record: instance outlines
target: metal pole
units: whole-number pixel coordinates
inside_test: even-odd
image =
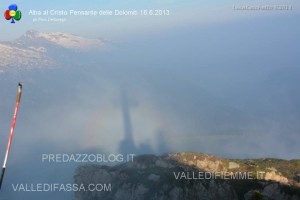
[[[13,137],[14,130],[16,122],[19,106],[21,98],[22,92],[22,85],[23,84],[19,83],[18,88],[18,92],[16,102],[15,109],[13,117],[12,122],[10,133],[9,139],[8,142],[5,156],[3,165],[1,177],[0,182],[0,191],[1,189],[1,188],[3,180],[6,167],[8,157],[12,141]]]

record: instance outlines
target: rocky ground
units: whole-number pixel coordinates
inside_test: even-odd
[[[234,200],[239,199],[252,200],[256,199],[275,200],[300,200],[300,160],[283,160],[267,158],[265,159],[247,159],[243,160],[218,158],[211,155],[196,153],[174,153],[163,156],[143,155],[135,157],[133,162],[121,164],[113,167],[94,165],[88,165],[79,167],[76,172],[75,179],[75,183],[87,185],[93,183],[111,184],[111,191],[91,192],[75,192],[75,200],[82,200],[111,199],[120,200],[148,200],[192,200],[197,199],[202,200]],[[237,178],[199,178],[199,172],[208,172],[212,174],[222,173],[232,177],[231,175],[244,172],[251,173],[251,179]]]

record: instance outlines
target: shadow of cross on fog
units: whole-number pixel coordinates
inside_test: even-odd
[[[123,122],[125,138],[121,141],[120,146],[120,152],[124,153],[128,153],[137,152],[137,149],[135,145],[134,146],[133,135],[132,124],[131,120],[130,111],[127,94],[128,93],[124,90],[126,89],[121,89],[121,93],[120,98],[121,107]]]
[[[145,154],[155,153],[155,151],[150,145],[147,141],[143,142],[141,145],[137,146],[134,142],[133,125],[131,116],[130,109],[133,105],[131,101],[128,94],[128,90],[123,87],[122,86],[120,93],[120,100],[122,116],[123,120],[124,134],[125,135],[124,139],[120,142],[119,147],[119,152],[125,154]],[[163,132],[159,132],[155,134],[158,141],[158,152],[161,153],[166,153],[167,150],[166,145],[164,138]],[[147,118],[144,119],[147,120]]]

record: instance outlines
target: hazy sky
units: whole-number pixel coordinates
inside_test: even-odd
[[[143,34],[154,34],[169,30],[175,30],[179,28],[183,29],[199,25],[209,25],[215,23],[226,23],[233,20],[241,20],[249,18],[257,18],[257,20],[265,17],[278,16],[295,15],[299,14],[299,1],[295,0],[276,1],[272,0],[266,2],[249,0],[240,1],[236,0],[222,1],[198,1],[158,0],[148,1],[130,0],[126,1],[120,0],[107,0],[73,1],[69,0],[65,1],[54,0],[45,2],[36,0],[30,1],[16,0],[15,3],[17,3],[23,15],[23,19],[15,25],[12,25],[3,18],[0,22],[1,29],[0,36],[1,41],[15,39],[29,29],[36,29],[42,31],[58,31],[71,33],[95,38],[102,37],[110,40],[114,40],[118,41],[122,39],[137,37]],[[122,10],[166,9],[170,10],[171,16],[126,16],[107,16],[85,17],[66,17],[68,22],[60,23],[51,22],[47,23],[32,23],[34,17],[29,15],[30,10],[53,10],[68,10],[72,9],[77,10],[113,10],[117,9]],[[233,10],[233,6],[246,5],[279,5],[277,4],[293,5],[293,11],[237,11]],[[11,1],[4,0],[0,6],[0,10],[6,10]]]
[[[153,132],[159,132],[153,124],[159,124],[167,129],[169,133],[176,132],[186,140],[178,150],[184,150],[187,144],[201,133],[196,132],[200,130],[204,133],[213,133],[219,136],[223,126],[226,131],[241,132],[238,128],[243,127],[242,123],[247,122],[246,128],[261,129],[253,132],[266,132],[269,123],[274,125],[275,132],[281,132],[276,126],[284,126],[279,125],[272,114],[277,109],[275,117],[280,112],[276,106],[288,104],[292,111],[295,105],[283,100],[274,104],[263,103],[270,101],[272,95],[265,91],[272,86],[272,80],[269,76],[278,75],[281,68],[293,72],[299,62],[299,2],[287,0],[281,2],[275,1],[264,2],[247,0],[243,1],[180,1],[165,0],[161,1],[140,1],[136,0],[122,1],[61,1],[55,0],[46,2],[38,1],[15,1],[23,13],[22,20],[13,25],[3,19],[0,23],[2,27],[0,33],[1,40],[10,40],[18,37],[29,29],[35,29],[39,31],[57,31],[71,33],[94,38],[101,37],[123,43],[118,52],[106,60],[106,66],[115,66],[114,70],[105,69],[103,73],[110,82],[104,91],[109,91],[104,103],[107,113],[111,113],[110,117],[105,118],[109,123],[118,120],[119,130],[113,124],[102,128],[122,134],[122,122],[118,116],[120,110],[114,110],[114,105],[106,105],[113,98],[118,102],[118,95],[112,93],[116,90],[115,85],[121,75],[131,84],[137,79],[144,83],[149,82],[148,86],[151,94],[139,89],[137,97],[144,98],[148,95],[156,97],[155,101],[163,101],[154,103],[147,100],[141,112],[133,112],[133,118],[138,120],[136,129],[143,130],[146,125],[150,127],[143,137],[136,138],[141,144]],[[167,9],[171,10],[171,16],[131,17],[68,17],[66,23],[32,23],[33,17],[28,15],[30,9],[35,10],[65,10],[74,9],[78,10],[133,9]],[[292,5],[293,11],[239,11],[233,10],[233,6],[249,5],[263,5],[267,3],[271,5],[283,4]],[[245,138],[235,140],[228,151],[228,155],[245,156],[263,156],[263,150],[256,154],[247,151],[251,145],[241,147],[237,144]],[[218,154],[223,151],[213,146],[220,142],[209,136],[212,146],[207,142],[202,146],[201,151],[207,151]],[[259,115],[268,121],[259,127],[254,127],[248,115],[252,112],[253,119]],[[288,157],[289,148],[275,153],[271,150],[267,154]],[[49,107],[43,108],[43,112],[59,110],[59,106],[50,102]],[[151,116],[151,120],[140,121],[142,113],[147,113]],[[180,147],[179,140],[174,137],[169,141],[173,146]],[[170,118],[169,125],[161,125],[162,119],[166,119],[165,112]],[[164,107],[165,111],[161,113],[160,108],[169,98],[172,102]],[[11,2],[3,1],[0,7],[4,11]],[[175,79],[175,83],[168,79],[168,71],[172,72]],[[269,109],[263,114],[253,111],[260,110],[262,106]],[[201,112],[201,101],[208,104],[205,111]],[[212,99],[220,99],[215,102],[217,108],[208,102]],[[70,111],[70,119],[76,107],[81,107],[76,104]],[[52,95],[59,97],[65,95],[63,91]],[[197,143],[188,146],[197,151]],[[181,134],[188,130],[190,138]],[[232,115],[226,119],[227,108]],[[269,84],[265,87],[260,88],[260,83],[264,85],[265,81]],[[65,126],[63,132],[69,132],[69,126]],[[52,126],[47,123],[49,129],[45,133],[51,132]],[[173,92],[171,85],[180,89]],[[204,121],[200,126],[198,121],[199,117]],[[92,143],[95,141],[85,141],[79,144]],[[207,94],[203,100],[201,91]],[[203,117],[203,113],[210,114],[207,118]],[[124,65],[128,74],[122,72]],[[236,152],[240,148],[245,148],[244,151]],[[81,110],[76,116],[87,111]],[[215,120],[221,122],[215,126]],[[50,83],[48,88],[54,90]],[[299,155],[294,152],[291,157]],[[249,129],[243,131],[250,134]],[[233,138],[237,133],[231,133]],[[101,128],[101,124],[94,129]],[[91,146],[98,146],[97,142]],[[263,149],[264,143],[259,145]],[[87,89],[83,83],[82,88]],[[284,91],[289,91],[287,86]],[[118,151],[116,146],[113,151]],[[96,83],[100,82],[95,78]],[[174,124],[179,127],[174,128]]]
[[[258,157],[271,156],[296,159],[299,155],[299,145],[291,141],[297,141],[299,126],[293,122],[299,118],[299,107],[297,90],[299,69],[299,41],[300,29],[297,16],[276,16],[257,19],[238,20],[220,24],[200,25],[183,29],[179,28],[154,35],[144,34],[134,38],[127,39],[116,52],[111,52],[95,61],[96,65],[88,66],[84,69],[70,68],[34,73],[27,72],[16,77],[12,76],[10,82],[24,79],[27,93],[22,104],[27,114],[26,121],[20,119],[20,124],[26,127],[23,131],[30,135],[22,139],[35,143],[36,136],[56,144],[59,148],[73,150],[92,148],[103,148],[117,153],[118,146],[124,135],[120,104],[120,85],[127,85],[129,99],[132,101],[131,110],[134,140],[138,146],[147,143],[158,152],[162,152],[158,147],[157,135],[162,134],[167,138],[166,149],[174,151],[196,151],[212,153],[221,156],[244,157]],[[2,90],[14,91],[14,83],[8,90],[3,79]],[[0,116],[7,117],[6,121],[9,125],[10,114]],[[62,110],[64,115],[55,116]],[[2,106],[7,107],[3,99]],[[82,63],[87,61],[82,56]],[[250,151],[254,146],[257,151]],[[2,98],[9,99],[6,94]],[[71,137],[72,141],[65,145]]]
[[[5,151],[15,99],[16,87],[19,80],[25,84],[11,155],[8,165],[6,184],[14,183],[18,180],[39,181],[46,179],[72,181],[74,166],[52,166],[41,163],[40,157],[42,153],[120,152],[122,142],[125,138],[124,121],[129,124],[137,153],[164,153],[170,151],[190,151],[210,153],[218,156],[244,158],[255,157],[299,158],[300,147],[299,143],[300,121],[299,69],[300,57],[300,2],[296,0],[269,1],[239,0],[210,1],[148,0],[127,0],[36,1],[15,0],[23,14],[22,20],[12,25],[3,18],[0,22],[0,41],[16,39],[29,29],[50,32],[59,31],[92,38],[101,37],[115,42],[116,49],[103,55],[77,56],[80,66],[70,67],[70,63],[63,63],[63,67],[52,70],[37,70],[0,73],[0,153]],[[169,9],[172,16],[150,17],[67,17],[66,23],[32,23],[33,17],[28,15],[30,9],[39,10],[56,10],[145,9]],[[292,11],[235,11],[232,6],[285,4],[294,6]],[[1,2],[0,9],[4,11],[11,2],[6,0]],[[127,97],[127,108],[122,108],[122,93]],[[94,65],[84,66],[91,61],[86,58],[92,58]],[[122,117],[122,111],[127,110],[128,114]],[[63,48],[60,54],[68,55]],[[17,195],[23,200],[22,193],[13,195]]]

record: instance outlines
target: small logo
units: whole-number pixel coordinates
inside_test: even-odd
[[[6,20],[11,20],[11,23],[15,23],[15,20],[18,21],[21,19],[22,15],[21,11],[19,9],[18,11],[18,6],[16,4],[12,4],[7,8],[9,9],[4,12],[4,16]]]

